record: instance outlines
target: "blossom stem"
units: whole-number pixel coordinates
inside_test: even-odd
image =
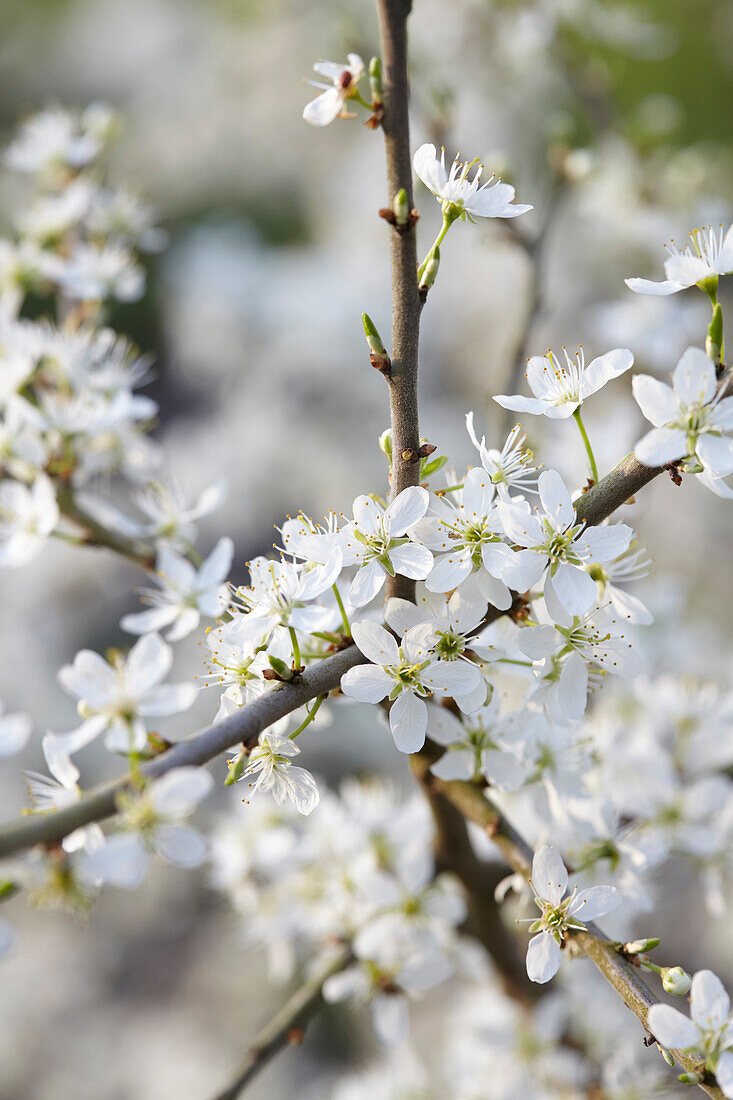
[[[292,627],[288,627],[292,645],[294,665],[297,670],[301,665],[301,657],[300,650],[295,629]]]
[[[438,248],[444,239],[450,227],[456,219],[448,216],[444,212],[443,217],[443,224],[441,230],[432,245],[418,269],[418,282],[422,278],[428,263],[433,254],[435,249]]]
[[[336,583],[334,583],[333,588],[334,594],[342,617],[342,621],[345,635],[349,638],[351,635],[351,630],[348,618],[346,612],[338,587]]]
[[[374,110],[374,105],[365,99],[363,95],[356,89],[355,92],[348,98],[357,102],[371,112]]]
[[[594,483],[598,483],[599,478],[597,465],[588,435],[582,420],[580,405],[573,414],[585,446]]]
[[[325,694],[318,697],[313,704],[310,710],[307,710],[307,716],[299,726],[289,735],[291,739],[295,738],[312,723],[319,709],[326,697]]]
[[[531,661],[526,661],[517,659],[505,658],[499,658],[496,663],[502,663],[510,665],[529,668],[533,667]]]

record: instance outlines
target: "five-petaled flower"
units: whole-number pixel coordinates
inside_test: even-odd
[[[513,411],[546,416],[551,419],[563,419],[572,415],[588,397],[600,390],[607,382],[621,375],[632,366],[634,359],[633,353],[627,349],[614,349],[594,359],[586,366],[582,347],[572,360],[563,347],[564,365],[549,349],[545,356],[534,356],[529,359],[526,376],[534,397],[525,397],[521,395],[498,395],[493,398],[500,406]]]
[[[479,165],[471,180],[468,176],[469,171],[478,164],[478,160],[462,163],[456,156],[448,173],[445,166],[445,149],[438,158],[434,144],[425,143],[417,150],[412,160],[415,172],[440,203],[446,220],[453,221],[458,218],[473,221],[479,217],[513,218],[532,209],[532,205],[514,204],[515,190],[511,185],[498,181],[494,182],[494,176],[481,184],[483,166]]]
[[[724,235],[722,224],[717,231],[711,226],[694,230],[689,235],[692,244],[681,249],[672,241],[667,247],[669,255],[664,264],[666,279],[658,282],[641,278],[629,278],[625,280],[627,287],[638,293],[662,296],[672,294],[695,285],[701,286],[707,291],[708,287],[717,288],[719,276],[733,273],[733,225]]]
[[[433,566],[433,555],[426,547],[410,541],[406,532],[424,516],[429,504],[428,491],[421,487],[414,486],[404,489],[385,509],[371,497],[364,495],[354,501],[353,509],[354,519],[348,526],[344,552],[344,564],[357,564],[361,566],[351,584],[349,598],[356,607],[364,606],[379,593],[387,577],[398,573],[412,579],[425,579]]]
[[[399,647],[396,640],[384,627],[366,621],[353,624],[352,632],[355,643],[371,664],[357,666],[347,671],[342,678],[341,687],[344,694],[362,702],[379,703],[386,697],[390,699],[389,722],[396,747],[403,753],[416,753],[424,744],[428,720],[428,713],[425,701],[432,693],[453,697],[466,695],[475,689],[477,668],[464,661],[440,661],[430,654],[435,635],[428,624],[413,627],[405,633]]]
[[[701,970],[693,976],[691,990],[691,1019],[672,1006],[659,1004],[652,1006],[649,1011],[648,1024],[656,1040],[665,1048],[682,1050],[693,1049],[700,1051],[706,1068],[715,1074],[718,1086],[726,1097],[733,1098],[733,1020],[730,1013],[730,999],[719,978],[711,970]]]
[[[348,118],[355,116],[346,110],[346,101],[356,95],[358,83],[364,72],[364,64],[360,56],[350,52],[345,65],[323,60],[315,63],[313,67],[316,72],[331,81],[331,85],[311,80],[306,81],[312,86],[323,89],[320,95],[306,105],[303,111],[303,119],[315,126],[326,126],[337,117]]]
[[[561,959],[561,946],[571,931],[585,929],[587,922],[609,913],[621,903],[621,896],[616,888],[611,886],[595,886],[579,892],[576,886],[570,896],[565,897],[568,881],[568,873],[557,847],[543,846],[534,854],[530,886],[536,903],[542,915],[531,924],[529,931],[534,934],[528,948],[526,962],[528,976],[532,981],[543,984],[550,980],[558,971]]]
[[[632,381],[634,396],[644,415],[655,427],[635,445],[635,455],[646,466],[661,466],[680,459],[695,457],[698,461],[697,469],[689,472],[699,472],[704,483],[720,496],[733,495],[722,479],[733,472],[733,439],[726,435],[733,427],[733,397],[722,397],[723,391],[717,387],[715,365],[701,349],[690,347],[684,352],[673,373],[673,387],[647,375],[637,375]]]

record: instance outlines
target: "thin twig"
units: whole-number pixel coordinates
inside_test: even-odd
[[[149,544],[109,530],[97,521],[77,504],[72,487],[66,484],[57,484],[57,502],[62,515],[82,529],[81,543],[90,547],[107,548],[147,570],[153,569],[155,563],[155,551]]]
[[[493,804],[480,786],[463,780],[442,781],[429,772],[430,751],[417,755],[413,767],[420,779],[434,795],[438,794],[455,806],[463,816],[483,829],[498,848],[509,866],[526,880],[530,877],[533,851]],[[573,940],[596,966],[649,1033],[647,1020],[649,1008],[658,1002],[642,980],[637,969],[627,960],[593,923],[588,922],[587,931],[573,933]],[[675,1057],[684,1070],[692,1072],[698,1068],[699,1060],[693,1053],[674,1050]],[[706,1094],[719,1100],[723,1100],[723,1092],[715,1085],[704,1081],[699,1086]]]
[[[255,1037],[236,1079],[230,1086],[216,1096],[215,1100],[236,1100],[248,1085],[282,1049],[302,1042],[306,1025],[323,1005],[322,988],[328,977],[344,969],[351,959],[350,947],[341,947],[328,953],[315,968],[313,972]]]
[[[390,228],[393,321],[392,329],[391,368],[389,381],[393,455],[390,494],[393,498],[404,489],[418,484],[420,465],[419,456],[420,442],[418,408],[418,351],[421,304],[418,291],[416,235],[414,225]],[[413,207],[413,198],[409,127],[409,92],[407,68],[407,20],[411,7],[409,0],[378,0],[384,91],[384,115],[381,126],[384,132],[389,206],[400,189],[406,190],[408,209]],[[414,600],[415,582],[399,575],[387,580],[387,595]]]

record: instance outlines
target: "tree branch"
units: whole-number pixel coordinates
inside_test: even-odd
[[[155,549],[146,543],[109,530],[99,523],[76,503],[73,490],[70,485],[57,482],[57,502],[62,515],[82,529],[82,542],[91,547],[107,548],[147,570],[154,569],[156,554]]]
[[[533,851],[493,805],[482,788],[467,781],[456,780],[450,781],[440,780],[429,772],[430,752],[418,754],[414,769],[420,780],[432,794],[442,796],[459,810],[462,815],[482,828],[499,849],[510,867],[528,880],[530,876]],[[649,1008],[658,1002],[642,980],[638,971],[599,930],[593,923],[589,921],[586,932],[573,933],[572,939],[595,965],[650,1034],[647,1022]],[[699,1061],[693,1053],[674,1050],[674,1054],[681,1067],[688,1072],[696,1071]],[[706,1078],[699,1086],[706,1094],[719,1100],[723,1100],[723,1092]]]
[[[305,1026],[323,1005],[322,989],[327,978],[346,967],[351,959],[351,949],[345,946],[329,953],[316,967],[313,973],[294,993],[270,1021],[256,1036],[234,1082],[227,1088],[216,1096],[215,1100],[236,1100],[246,1087],[277,1054],[288,1046],[302,1042]]]
[[[143,766],[141,771],[147,778],[158,778],[173,768],[185,765],[202,766],[226,750],[240,743],[252,748],[261,731],[311,700],[338,687],[343,674],[350,668],[367,661],[354,645],[346,649],[308,668],[297,684],[284,684],[263,695],[227,718],[186,740],[178,742],[170,749]],[[81,826],[107,818],[116,812],[116,795],[130,784],[129,774],[84,793],[77,803],[55,812],[25,816],[0,829],[0,858],[40,843],[55,844]]]
[[[421,304],[418,291],[416,235],[413,224],[390,229],[393,316],[391,362],[389,381],[393,455],[390,494],[392,499],[405,488],[418,484],[420,466],[419,455],[420,441],[418,411],[418,351]],[[407,68],[407,19],[412,5],[407,0],[378,0],[383,75],[384,111],[382,126],[384,133],[389,206],[400,189],[405,189],[409,210],[413,205],[413,197],[409,126],[409,90]],[[415,582],[399,575],[387,580],[387,597],[396,596],[414,601]]]

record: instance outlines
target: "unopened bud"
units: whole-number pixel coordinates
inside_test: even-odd
[[[371,352],[376,355],[386,357],[387,353],[377,329],[368,314],[363,313],[362,318],[363,326],[366,339]]]
[[[678,966],[662,968],[662,983],[663,987],[666,992],[675,996],[684,996],[689,992],[691,985],[691,978],[681,967]]]
[[[383,97],[381,62],[378,57],[372,57],[368,68],[369,75],[370,91],[373,107],[378,107],[382,105]]]
[[[723,339],[723,315],[720,303],[716,303],[713,310],[712,318],[709,325],[706,340],[706,354],[713,362],[718,363],[722,359]]]
[[[387,428],[379,437],[379,446],[381,451],[388,457],[391,463],[393,450],[392,443],[392,432],[391,428]]]
[[[698,1085],[702,1083],[703,1079],[702,1075],[694,1071],[692,1072],[685,1072],[679,1075],[678,1080],[682,1083],[688,1085]]]
[[[288,682],[292,679],[293,673],[292,669],[281,659],[271,655],[268,658],[272,673],[274,673],[274,678],[278,679],[282,681]],[[264,670],[263,675],[267,678],[271,678],[266,676],[268,670]]]
[[[398,191],[394,197],[392,205],[396,225],[402,227],[407,226],[410,215],[410,211],[406,189],[403,188]]]
[[[422,265],[419,282],[419,288],[424,291],[429,290],[433,285],[438,273],[440,262],[440,251],[439,246],[434,246],[431,250],[428,256]]]
[[[225,780],[225,786],[233,785],[241,779],[245,769],[245,753],[243,748],[236,757],[228,761],[229,772]]]
[[[657,947],[660,943],[660,939],[656,937],[641,939],[623,944],[622,947],[623,953],[630,956],[648,952]]]
[[[659,1048],[663,1058],[668,1065],[672,1067],[675,1065],[675,1059],[671,1052],[667,1049],[661,1046]]]

